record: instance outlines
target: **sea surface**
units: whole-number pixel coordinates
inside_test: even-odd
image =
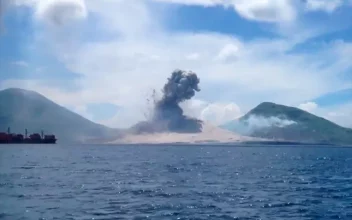
[[[192,219],[284,219],[302,220],[307,219],[352,219],[352,148],[308,146],[295,146],[279,147],[267,146],[247,147],[195,146],[102,146],[0,145],[0,219],[16,220],[21,219]]]

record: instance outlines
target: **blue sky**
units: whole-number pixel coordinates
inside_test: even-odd
[[[187,32],[213,32],[237,36],[244,40],[248,41],[260,38],[278,38],[279,36],[273,29],[272,25],[266,24],[261,24],[257,22],[245,19],[233,12],[233,9],[220,6],[208,7],[171,5],[169,8],[170,13],[169,14],[168,21],[166,25],[167,29],[172,32],[178,32],[182,31]]]
[[[35,0],[11,2],[7,0],[6,9],[2,11],[2,32],[0,36],[0,88],[19,87],[35,90],[74,111],[92,120],[114,127],[128,126],[143,118],[150,108],[146,102],[151,90],[161,88],[171,71],[177,68],[195,71],[201,79],[201,92],[184,107],[187,113],[196,117],[214,119],[213,123],[219,124],[240,116],[261,102],[270,101],[302,108],[346,126],[352,126],[351,112],[352,100],[352,78],[350,58],[352,54],[351,34],[352,28],[351,2],[340,0],[310,0],[299,2],[291,0],[245,1],[241,0],[221,1],[216,4],[209,0],[125,0],[107,1],[81,0],[49,1]]]

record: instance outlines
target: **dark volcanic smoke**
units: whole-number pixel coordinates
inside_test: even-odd
[[[152,118],[147,122],[143,122],[136,125],[133,129],[134,130],[139,133],[144,132],[158,132],[165,131],[183,133],[194,133],[201,132],[202,128],[202,121],[197,119],[187,117],[183,113],[183,109],[178,105],[183,101],[191,99],[195,94],[195,92],[199,92],[200,90],[198,86],[200,80],[195,73],[191,72],[187,72],[179,70],[175,70],[170,77],[164,87],[162,91],[163,94],[162,99],[156,102],[154,108],[154,113]]]

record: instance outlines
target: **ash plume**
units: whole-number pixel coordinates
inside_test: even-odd
[[[162,98],[155,102],[152,117],[146,122],[142,122],[134,126],[133,130],[138,133],[149,132],[160,132],[165,131],[183,133],[194,133],[201,132],[202,128],[202,121],[197,119],[185,116],[182,109],[179,104],[184,101],[188,100],[195,96],[195,93],[200,91],[199,84],[200,80],[196,74],[192,72],[188,72],[180,70],[175,70],[168,79],[162,90]]]

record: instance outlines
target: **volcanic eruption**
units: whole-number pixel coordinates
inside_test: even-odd
[[[139,133],[168,132],[187,133],[197,133],[202,131],[202,121],[197,119],[185,116],[182,109],[179,104],[184,101],[188,100],[195,96],[195,93],[200,91],[199,84],[200,80],[196,74],[192,72],[188,72],[180,70],[175,70],[168,79],[162,90],[162,98],[155,102],[153,114],[151,118],[147,121],[138,123],[130,129],[134,132]]]

